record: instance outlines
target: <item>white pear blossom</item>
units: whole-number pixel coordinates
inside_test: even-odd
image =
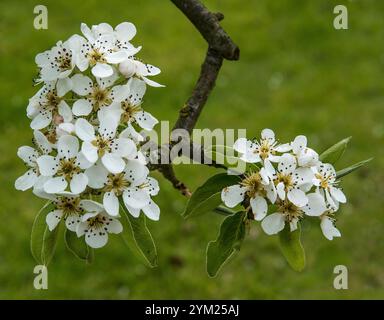
[[[317,187],[317,189],[324,197],[327,203],[334,209],[338,208],[338,203],[346,203],[346,197],[341,189],[337,187],[338,183],[336,180],[336,172],[334,168],[331,164],[326,164],[320,163],[313,171],[315,172],[314,177],[312,181],[313,185]]]
[[[292,147],[288,144],[280,144],[276,141],[274,132],[270,129],[264,129],[261,133],[261,138],[258,142],[257,140],[253,141],[248,140],[245,138],[241,138],[236,141],[234,145],[234,149],[241,154],[241,159],[247,162],[252,163],[264,162],[262,163],[271,162],[278,162],[280,158],[278,154],[289,151]]]
[[[319,161],[319,156],[317,152],[312,149],[307,147],[307,138],[302,135],[298,135],[291,144],[292,150],[297,160],[297,164],[302,167],[312,167],[318,165]]]
[[[261,225],[264,231],[269,235],[275,234],[283,230],[286,223],[289,223],[290,228],[291,232],[297,229],[297,224],[300,219],[305,215],[310,216],[320,216],[326,209],[326,207],[323,198],[317,193],[311,193],[307,195],[308,201],[306,205],[299,207],[297,206],[287,199],[285,200],[279,200],[277,203],[277,211],[267,216],[262,220]]]
[[[30,100],[27,109],[27,115],[32,119],[31,128],[35,130],[39,130],[48,127],[51,123],[58,124],[64,122],[71,122],[73,117],[71,109],[65,100],[64,95],[73,88],[70,79],[59,79],[61,80],[46,82],[44,85]]]
[[[87,212],[81,218],[81,222],[77,225],[76,232],[77,236],[80,237],[84,235],[85,241],[90,247],[95,248],[100,248],[104,246],[108,241],[108,234],[117,234],[122,232],[123,228],[120,222],[116,218],[112,217],[107,213],[102,205],[94,201],[90,200],[82,200],[81,203],[82,208]]]
[[[115,102],[119,102],[126,98],[129,94],[127,85],[119,85],[112,87],[117,78],[117,74],[115,73],[106,78],[96,78],[96,82],[94,82],[87,76],[80,74],[76,74],[71,78],[73,85],[73,91],[77,94],[84,97],[75,101],[72,108],[73,114],[77,116],[88,116],[92,111],[96,112],[104,107],[108,106]]]
[[[100,158],[103,164],[108,170],[110,172],[115,174],[120,173],[124,170],[125,166],[124,158],[129,159],[134,159],[137,154],[136,144],[130,139],[117,136],[117,128],[118,124],[113,116],[108,116],[106,113],[98,112],[99,125],[96,131],[93,125],[86,120],[82,118],[77,119],[75,125],[75,131],[78,137],[83,141],[81,149],[82,153],[89,162],[94,163]]]
[[[57,156],[47,155],[40,156],[37,160],[40,174],[48,178],[43,187],[46,193],[59,193],[65,191],[69,185],[70,189],[72,193],[79,194],[85,190],[88,182],[88,178],[83,171],[92,165],[79,151],[79,140],[75,136],[65,135],[60,137],[57,144]]]
[[[28,168],[27,172],[16,180],[15,184],[15,188],[18,190],[24,191],[29,189],[35,185],[37,181],[40,174],[38,166],[37,159],[42,155],[50,153],[52,150],[51,144],[44,135],[44,134],[39,131],[35,130],[34,133],[34,142],[37,148],[33,148],[29,146],[23,146],[19,148],[17,154],[24,162]]]

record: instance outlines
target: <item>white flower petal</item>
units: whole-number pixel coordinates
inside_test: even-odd
[[[276,185],[276,190],[278,195],[281,200],[284,200],[286,196],[285,187],[283,182],[279,182],[277,186]]]
[[[75,136],[69,135],[64,135],[59,138],[57,145],[58,154],[60,158],[66,158],[68,159],[76,157],[77,154],[79,150],[79,141]]]
[[[105,56],[106,61],[109,63],[113,64],[117,64],[123,62],[124,60],[128,58],[128,56],[126,52],[124,51],[116,51],[118,52],[113,52]]]
[[[113,216],[117,216],[119,213],[119,202],[117,197],[114,192],[106,192],[103,197],[103,204],[106,211],[109,215]]]
[[[78,226],[81,221],[81,217],[80,216],[76,214],[72,214],[66,218],[65,222],[67,229],[73,232],[76,232]]]
[[[92,90],[93,84],[92,80],[88,77],[81,74],[76,74],[71,78],[72,82],[72,91],[81,96],[84,96],[90,94]]]
[[[40,113],[33,119],[30,125],[30,127],[34,130],[38,130],[42,129],[46,127],[51,123],[52,119],[52,113],[50,112],[43,113],[45,114]]]
[[[81,100],[76,100],[72,108],[73,114],[77,116],[86,116],[90,114],[92,110],[92,105],[88,100],[84,99],[79,99]]]
[[[91,142],[86,141],[84,142],[83,142],[81,151],[84,156],[89,162],[94,163],[98,160],[98,151],[97,147],[92,144]]]
[[[135,114],[135,119],[139,126],[144,129],[147,130],[152,130],[154,126],[158,123],[158,120],[149,113],[144,111],[141,111]]]
[[[85,190],[88,183],[88,179],[87,175],[84,174],[86,173],[79,173],[75,175],[71,178],[70,185],[71,192],[76,193],[74,194],[79,194],[83,192]]]
[[[298,135],[291,144],[292,148],[294,153],[297,154],[301,151],[305,149],[307,145],[307,139],[305,136],[301,135]]]
[[[16,189],[21,191],[25,191],[29,189],[34,186],[38,178],[36,173],[34,169],[30,169],[23,175],[18,178],[15,182],[15,187]]]
[[[129,22],[123,22],[116,26],[115,29],[117,38],[121,41],[129,41],[135,36],[137,31],[135,25]]]
[[[262,197],[258,195],[254,198],[251,198],[250,200],[250,204],[256,221],[261,221],[266,216],[268,208],[267,201]]]
[[[346,203],[346,197],[342,190],[338,188],[331,186],[330,189],[330,193],[333,198],[337,201],[342,203]]]
[[[262,139],[266,139],[270,141],[272,144],[275,140],[275,136],[274,132],[270,129],[267,128],[262,130],[261,135]]]
[[[332,221],[332,220],[327,217],[325,217],[321,219],[321,224],[320,224],[323,235],[329,240],[333,240],[334,237],[341,237],[341,233],[340,232],[334,225]]]
[[[38,158],[39,154],[35,149],[29,146],[23,146],[19,148],[17,152],[18,157],[23,160],[26,164],[30,166],[34,166],[37,158]]]
[[[278,164],[278,171],[286,175],[290,174],[294,172],[296,168],[296,161],[295,157],[290,154],[283,154],[280,159],[280,161]]]
[[[311,216],[319,216],[325,212],[326,210],[326,206],[324,200],[324,198],[319,194],[315,192],[313,193],[307,194],[308,202],[302,209],[306,215]]]
[[[81,119],[77,119],[75,125],[75,130],[76,134],[81,140],[86,141],[93,141],[95,138],[95,132],[94,128],[87,120],[80,118]]]
[[[136,186],[143,183],[146,179],[148,174],[149,174],[149,170],[147,166],[143,165],[140,161],[136,160],[128,160],[124,170],[125,174],[125,178],[132,183],[132,185]]]
[[[262,228],[266,234],[271,235],[276,234],[284,229],[285,223],[285,218],[283,214],[279,213],[274,213],[272,214],[267,216],[262,220],[261,224]]]
[[[151,200],[149,195],[145,190],[138,188],[134,187],[136,188],[127,188],[123,193],[123,199],[125,204],[130,207],[138,209],[141,209],[148,205]]]
[[[150,219],[154,221],[158,221],[160,216],[160,209],[158,205],[153,201],[151,200],[149,204],[143,208],[142,209],[142,210],[146,216]]]
[[[94,165],[86,170],[85,173],[88,177],[88,186],[95,189],[99,189],[103,187],[107,180],[108,172],[100,162],[99,162]]]
[[[244,198],[246,190],[245,188],[239,185],[233,185],[223,189],[221,194],[221,198],[227,207],[233,208],[244,200]]]
[[[40,149],[43,154],[47,154],[51,152],[52,150],[52,145],[48,140],[46,136],[41,132],[37,130],[35,130],[34,133],[34,139],[36,143]]]
[[[112,148],[113,152],[121,157],[127,157],[131,159],[135,158],[137,154],[136,146],[134,142],[130,139],[124,138],[117,138],[119,139],[115,139]]]
[[[57,172],[58,168],[58,159],[52,156],[44,155],[37,159],[37,162],[41,175],[46,176],[52,176]]]
[[[292,148],[290,144],[288,143],[284,144],[282,144],[275,147],[275,151],[282,153],[290,151]]]
[[[56,89],[57,87],[57,95],[60,97],[62,97],[72,89],[72,80],[69,78],[62,78],[64,79],[59,79],[57,82]]]
[[[100,78],[104,78],[109,77],[113,75],[113,69],[110,65],[102,63],[97,63],[92,69],[92,74],[96,77]]]
[[[47,214],[46,218],[46,222],[50,231],[54,230],[61,220],[63,216],[63,211],[61,210],[55,210]]]
[[[97,214],[103,211],[104,209],[104,207],[99,203],[92,200],[81,200],[80,205],[86,212],[94,214]]]
[[[292,189],[288,191],[287,196],[290,202],[291,201],[295,206],[299,207],[303,207],[304,206],[308,203],[308,199],[306,195],[302,190],[296,189]]]
[[[142,77],[143,81],[148,85],[152,87],[165,87],[165,86],[156,82],[145,77]]]
[[[109,233],[117,234],[122,232],[123,231],[123,227],[119,220],[111,218],[109,220],[109,225],[106,226],[107,229]]]
[[[88,245],[93,248],[100,248],[104,246],[105,246],[108,241],[108,233],[104,230],[103,229],[97,230],[92,230],[88,229],[88,232],[85,233],[85,240]]]
[[[63,192],[66,188],[68,184],[66,180],[64,178],[60,177],[54,177],[56,178],[51,178],[47,181],[44,184],[44,191],[48,193],[49,194],[53,194]]]
[[[125,162],[120,156],[113,153],[106,153],[101,159],[103,164],[108,171],[115,174],[121,173],[124,170],[125,166]]]

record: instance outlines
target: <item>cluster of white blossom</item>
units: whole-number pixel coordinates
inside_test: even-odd
[[[51,49],[37,55],[35,60],[39,70],[39,84],[42,88],[30,99],[26,114],[31,120],[31,127],[34,131],[33,147],[23,146],[19,148],[18,155],[28,167],[28,171],[16,181],[15,186],[18,190],[26,190],[32,188],[35,195],[48,199],[54,204],[54,210],[46,216],[47,225],[51,231],[63,220],[68,230],[76,232],[78,237],[85,235],[85,241],[90,247],[97,248],[104,246],[108,240],[108,233],[119,233],[123,230],[119,218],[119,205],[123,203],[132,216],[138,217],[141,211],[152,220],[159,220],[160,208],[150,199],[160,191],[157,181],[149,175],[146,158],[140,150],[140,144],[145,138],[138,132],[142,129],[151,131],[158,122],[152,115],[142,109],[141,104],[147,85],[158,87],[161,85],[147,78],[161,73],[158,68],[142,62],[135,56],[142,47],[135,47],[130,42],[137,32],[133,23],[123,22],[113,29],[107,22],[90,27],[81,23],[82,36],[74,35],[64,42],[60,41]]]
[[[298,221],[306,216],[319,217],[322,231],[325,237],[330,240],[341,235],[339,231],[334,225],[334,215],[339,207],[339,203],[346,203],[346,197],[339,187],[334,167],[330,164],[320,162],[318,154],[307,146],[307,138],[301,135],[296,137],[292,143],[280,144],[276,141],[274,131],[265,128],[261,133],[261,139],[257,141],[251,141],[241,137],[235,142],[234,149],[241,154],[241,159],[248,163],[256,164],[258,169],[246,173],[239,184],[234,185],[224,188],[222,192],[222,199],[226,206],[232,208],[240,204],[252,211],[255,220],[260,221],[263,230],[270,235],[275,234],[283,230],[287,222],[291,231],[296,230]]]

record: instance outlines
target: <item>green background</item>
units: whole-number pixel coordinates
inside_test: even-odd
[[[76,260],[65,248],[61,240],[49,270],[49,290],[39,292],[32,287],[34,263],[29,250],[30,229],[35,215],[44,202],[29,192],[19,192],[14,189],[14,180],[24,172],[23,162],[16,157],[17,146],[29,144],[32,134],[25,111],[29,99],[37,89],[32,86],[32,79],[36,74],[34,55],[78,32],[81,21],[90,24],[105,22],[115,25],[123,21],[133,21],[139,30],[133,43],[144,45],[140,58],[162,68],[163,73],[155,79],[168,86],[161,89],[148,89],[144,107],[159,119],[174,122],[181,107],[193,88],[206,48],[204,40],[170,1],[161,0],[55,1],[18,1],[2,0],[0,4],[0,251],[0,298],[58,298],[63,299],[86,298],[111,298],[124,299],[147,298],[241,298],[245,299],[276,298],[384,298],[384,234],[383,230],[384,132],[384,2],[379,0],[350,1],[242,0],[216,0],[204,1],[211,10],[223,12],[226,17],[222,24],[242,50],[239,62],[225,62],[215,88],[198,123],[197,128],[247,128],[249,137],[258,136],[263,127],[273,128],[282,141],[288,141],[299,134],[307,134],[311,146],[320,151],[347,136],[354,136],[349,149],[339,164],[339,168],[372,156],[374,161],[356,173],[345,178],[342,184],[349,201],[339,212],[338,226],[344,236],[331,242],[323,238],[317,221],[303,226],[303,239],[307,254],[307,268],[300,274],[289,269],[279,250],[277,238],[264,235],[258,223],[252,223],[251,231],[237,257],[226,266],[216,279],[208,278],[205,271],[205,252],[207,242],[215,238],[222,217],[214,213],[185,222],[180,215],[187,201],[157,174],[161,184],[161,193],[156,199],[161,208],[161,220],[149,224],[158,245],[159,268],[148,269],[135,260],[117,235],[112,236],[107,246],[97,251],[94,264],[86,265]],[[177,166],[176,171],[193,190],[216,171],[202,166]],[[349,8],[349,30],[336,31],[333,27],[333,7],[342,2]],[[33,7],[38,4],[46,4],[49,12],[49,30],[34,30],[33,25]],[[349,290],[334,290],[333,285],[333,267],[340,264],[347,265],[349,272]]]

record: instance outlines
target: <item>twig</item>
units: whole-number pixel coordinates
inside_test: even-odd
[[[179,129],[184,129],[191,133],[208,98],[214,86],[224,59],[231,60],[239,60],[240,50],[221,26],[219,22],[224,19],[224,15],[220,13],[212,13],[198,0],[171,0],[185,15],[196,28],[208,43],[208,48],[205,59],[202,65],[200,75],[192,93],[183,107],[179,112],[179,116],[172,130]],[[158,170],[171,182],[174,187],[186,195],[190,195],[190,192],[183,182],[178,180],[174,172],[172,164],[164,164],[158,166]],[[200,159],[204,159],[204,153],[201,148],[201,155]],[[223,167],[214,163],[213,163],[214,166]]]

